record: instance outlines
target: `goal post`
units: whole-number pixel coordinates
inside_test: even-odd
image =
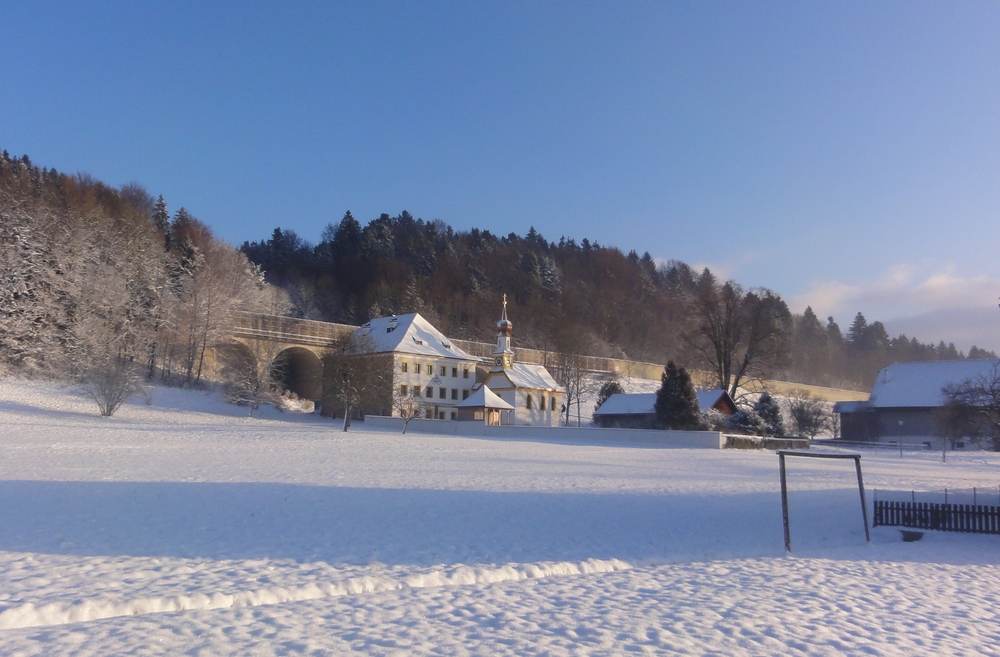
[[[785,548],[787,552],[791,552],[791,548],[786,477],[786,465],[785,460],[786,456],[833,459],[853,459],[856,469],[866,541],[871,542],[862,472],[860,461],[861,454],[810,452],[791,450],[778,450],[780,477],[783,529]]]

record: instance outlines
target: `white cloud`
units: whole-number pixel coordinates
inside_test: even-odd
[[[923,341],[955,341],[960,348],[966,349],[973,344],[992,349],[1000,349],[1000,311],[997,307],[997,299],[1000,294],[1000,280],[983,275],[961,276],[955,264],[899,264],[889,267],[877,279],[865,284],[848,284],[833,280],[814,282],[808,291],[788,299],[793,312],[802,312],[808,304],[822,319],[832,314],[844,328],[858,311],[862,312],[869,321],[882,320],[891,333],[904,332]]]

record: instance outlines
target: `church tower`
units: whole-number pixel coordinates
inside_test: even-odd
[[[510,370],[513,366],[514,360],[514,352],[511,345],[511,336],[513,325],[507,318],[507,314],[506,310],[507,306],[506,293],[503,296],[503,306],[502,317],[497,323],[497,345],[493,352],[493,358],[494,366],[492,371]]]

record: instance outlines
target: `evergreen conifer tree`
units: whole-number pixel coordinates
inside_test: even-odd
[[[863,314],[859,311],[856,315],[851,325],[848,330],[847,339],[850,344],[855,347],[863,347],[865,343],[868,331],[868,324],[866,319]]]
[[[695,429],[701,424],[700,411],[696,394],[690,377],[685,368],[676,366],[675,362],[669,361],[661,377],[661,387],[657,394],[654,408],[657,424],[668,429],[684,430]]]
[[[616,380],[612,380],[604,383],[600,389],[598,395],[595,405],[594,410],[598,410],[613,394],[623,394],[625,391],[621,384]]]
[[[157,230],[166,235],[168,233],[170,226],[170,219],[166,204],[161,194],[155,204],[152,216],[153,223]]]
[[[755,413],[759,416],[764,425],[766,435],[778,437],[785,435],[785,429],[783,419],[780,408],[776,400],[769,393],[763,392],[755,403],[753,409]]]

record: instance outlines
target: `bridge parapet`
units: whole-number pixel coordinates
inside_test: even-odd
[[[315,348],[326,348],[335,340],[347,337],[356,330],[356,326],[246,312],[238,312],[230,334],[234,337],[246,339],[264,339],[287,344],[313,347],[318,356],[322,353]],[[634,378],[658,380],[663,372],[663,364],[591,356],[579,356],[582,369],[597,373],[616,374]],[[792,395],[805,391],[824,401],[858,400],[867,399],[868,393],[777,381],[762,381],[759,387],[779,394]],[[517,361],[557,368],[560,355],[555,352],[524,348],[517,348]],[[484,364],[491,362],[495,345],[491,343],[452,339],[452,343],[467,352],[483,360]],[[714,385],[714,376],[709,372],[690,370],[695,385],[704,388],[710,388]]]
[[[329,346],[335,340],[349,336],[357,327],[333,323],[246,312],[238,312],[235,317],[231,332],[232,337],[251,339],[262,339],[271,341],[319,347]]]

